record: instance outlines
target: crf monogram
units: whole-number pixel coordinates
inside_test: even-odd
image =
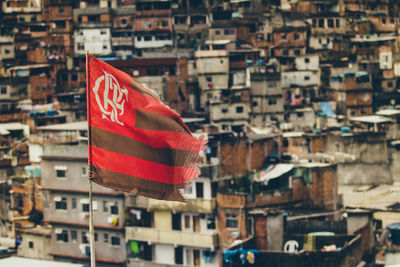
[[[102,113],[102,118],[110,120],[123,126],[125,124],[119,120],[118,116],[122,116],[124,113],[124,107],[125,101],[128,101],[128,90],[125,88],[121,89],[119,84],[115,77],[108,73],[103,70],[104,74],[97,79],[93,88],[93,92],[95,93],[96,101]],[[100,91],[104,88],[103,92]],[[104,87],[102,85],[104,81]]]

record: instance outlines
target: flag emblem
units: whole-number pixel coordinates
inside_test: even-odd
[[[104,74],[97,79],[93,88],[97,104],[102,113],[102,118],[107,119],[111,121],[119,124],[123,126],[125,124],[119,120],[119,116],[122,116],[124,113],[124,105],[127,100],[128,96],[128,90],[125,88],[121,88],[119,84],[117,79],[112,75],[103,70]]]

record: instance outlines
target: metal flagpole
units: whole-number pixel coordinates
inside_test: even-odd
[[[92,162],[88,162],[89,189],[89,231],[90,253],[91,267],[96,267],[95,254],[94,226],[93,219],[93,202],[92,191],[93,175],[90,163]],[[90,109],[89,105],[90,101],[90,90],[89,61],[89,51],[87,51],[86,56],[86,70],[87,88],[87,92],[88,110],[87,114],[88,118],[88,125],[89,127],[91,117],[90,116]],[[91,154],[91,129],[92,128],[88,127],[88,151],[89,161],[90,161],[91,157],[90,152]]]
[[[90,216],[89,221],[90,219],[89,226],[90,246],[90,253],[91,263],[91,267],[95,267],[96,266],[95,255],[94,233],[93,214],[93,207],[92,188],[92,182],[93,178],[91,176],[89,179],[89,200]]]

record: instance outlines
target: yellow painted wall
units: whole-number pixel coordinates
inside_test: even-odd
[[[172,215],[171,211],[154,211],[154,224],[156,229],[168,230],[172,230]]]

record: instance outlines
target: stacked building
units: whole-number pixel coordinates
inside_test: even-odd
[[[339,266],[354,265],[367,258],[374,244],[372,216],[368,211],[345,210],[339,186],[358,186],[364,184],[392,184],[400,181],[396,160],[400,158],[398,146],[400,56],[398,39],[399,3],[393,0],[378,1],[332,0],[317,1],[235,0],[101,0],[63,1],[34,0],[6,0],[1,3],[0,28],[0,80],[1,188],[5,192],[0,199],[2,235],[9,231],[14,238],[23,237],[21,255],[34,255],[38,258],[89,263],[88,228],[86,98],[85,53],[90,53],[153,88],[163,101],[182,116],[194,133],[208,138],[208,147],[204,154],[200,176],[185,193],[187,203],[166,202],[127,194],[95,186],[94,193],[96,258],[99,266],[216,266],[238,263],[242,254],[250,262],[289,266],[294,263],[323,265],[330,261]],[[310,233],[329,232],[329,238]],[[48,247],[44,250],[33,254],[36,247]],[[35,224],[51,226],[32,229]],[[394,210],[387,205],[383,213]]]

